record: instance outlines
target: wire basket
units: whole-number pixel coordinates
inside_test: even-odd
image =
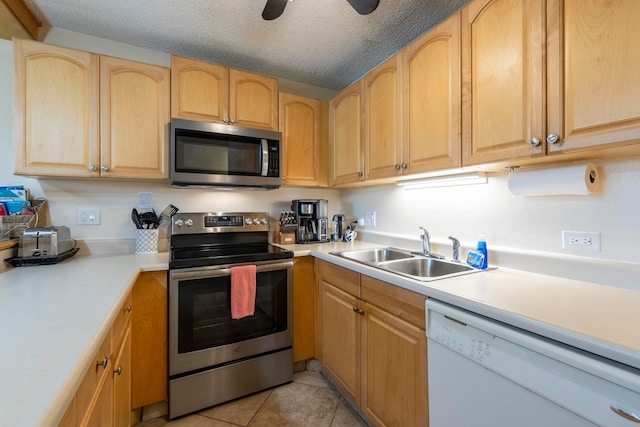
[[[20,215],[0,216],[0,239],[5,238],[19,238],[22,234],[24,229],[40,226],[44,226],[46,222],[46,199],[37,199],[32,201],[29,210],[33,215]]]

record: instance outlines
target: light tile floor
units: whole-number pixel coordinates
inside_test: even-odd
[[[294,374],[293,382],[237,400],[200,411],[200,412],[170,421],[165,418],[154,419],[140,423],[135,427],[231,427],[235,426],[252,427],[278,426],[301,427],[365,427],[366,423],[358,416],[319,371],[307,370]]]

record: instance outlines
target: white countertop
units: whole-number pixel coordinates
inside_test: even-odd
[[[166,270],[168,266],[168,252],[155,255],[101,255],[77,256],[55,265],[12,269],[0,275],[0,339],[3,344],[0,350],[0,425],[17,426],[56,425],[72,398],[93,356],[109,329],[140,271]],[[352,243],[330,243],[283,246],[298,256],[311,255],[423,294],[640,369],[640,291],[611,287],[504,268],[429,282],[419,282],[331,255],[331,251],[377,247],[381,245],[357,241]]]
[[[110,255],[76,256],[55,265],[14,268],[0,274],[0,373],[0,426],[38,426],[57,425],[74,395],[94,354],[100,346],[140,271],[166,270],[168,266],[168,253],[151,255]]]

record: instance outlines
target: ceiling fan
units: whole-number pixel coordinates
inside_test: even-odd
[[[293,0],[267,0],[265,7],[262,14],[263,19],[268,20],[272,20],[277,18],[282,15],[287,3]],[[358,13],[362,15],[366,15],[374,11],[377,7],[379,3],[379,0],[347,0]]]

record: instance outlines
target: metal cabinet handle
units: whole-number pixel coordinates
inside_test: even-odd
[[[229,123],[229,119],[225,117],[224,119],[223,117],[223,122],[225,123]]]
[[[101,367],[104,369],[106,369],[108,365],[108,358],[109,357],[105,356],[102,361],[98,361],[96,364],[96,368]]]
[[[363,172],[358,171],[360,172],[357,173],[358,177],[362,177],[363,176]]]
[[[539,138],[535,137],[534,137],[530,139],[530,144],[533,146],[538,146],[540,143],[541,142]]]
[[[401,165],[400,164],[396,164],[394,165],[395,169],[395,170],[399,170],[401,169]]]
[[[640,416],[632,412],[618,406],[610,405],[610,409],[617,414],[626,419],[636,423],[640,423]]]
[[[95,172],[97,169],[95,165],[90,165],[88,168],[89,171],[91,172]]]
[[[558,135],[554,134],[551,134],[547,136],[546,141],[550,144],[555,144],[560,141]]]
[[[122,373],[122,367],[120,364],[117,369],[113,371],[114,374],[121,375]]]
[[[406,163],[402,163],[401,167],[402,167],[403,170],[406,170],[408,166]]]
[[[231,119],[230,122],[231,124],[235,124],[235,119]]]
[[[360,315],[364,315],[364,310],[361,309],[355,306],[351,308],[353,309],[353,311],[358,314]]]
[[[125,310],[127,313],[131,313],[132,312],[132,308],[131,305],[128,305],[125,309]]]
[[[106,172],[110,170],[109,169],[106,165],[102,165],[100,169],[102,172]]]

